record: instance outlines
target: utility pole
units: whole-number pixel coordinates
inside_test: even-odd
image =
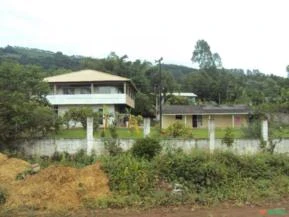
[[[162,56],[160,59],[155,61],[156,62],[159,64],[159,76],[160,80],[159,87],[159,111],[160,119],[159,117],[160,123],[160,132],[162,129],[162,74],[161,61],[163,60]]]

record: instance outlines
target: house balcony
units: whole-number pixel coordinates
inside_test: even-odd
[[[47,95],[46,97],[50,104],[55,105],[90,105],[105,104],[109,105],[110,104],[125,104],[133,108],[134,108],[135,104],[133,99],[129,96],[126,94],[117,93],[115,94],[67,94]]]

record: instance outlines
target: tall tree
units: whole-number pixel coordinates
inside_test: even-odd
[[[51,130],[54,125],[54,113],[48,105],[45,99],[45,95],[47,94],[49,89],[47,84],[42,81],[41,71],[39,67],[29,66],[24,66],[11,61],[7,62],[0,63],[0,147],[11,143],[19,139],[28,139],[32,137],[39,137],[47,134]]]
[[[222,64],[221,59],[218,53],[212,53],[209,44],[204,40],[198,40],[195,46],[195,50],[193,51],[193,55],[191,59],[193,63],[197,63],[198,64],[200,69],[217,68],[223,67],[222,66]]]

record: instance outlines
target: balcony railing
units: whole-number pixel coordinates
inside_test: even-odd
[[[49,95],[47,96],[47,100],[53,105],[84,105],[103,104],[125,104],[131,107],[134,107],[134,100],[126,94],[77,94],[73,95]]]

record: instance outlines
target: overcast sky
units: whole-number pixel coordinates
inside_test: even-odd
[[[0,0],[0,46],[22,46],[62,52],[69,55],[81,55],[99,58],[105,57],[113,50],[120,56],[127,54],[131,60],[139,59],[152,61],[164,57],[164,63],[180,64],[192,67],[191,58],[197,39],[205,39],[211,47],[212,52],[218,52],[222,59],[224,68],[258,69],[267,74],[275,74],[281,76],[286,76],[286,67],[289,63],[289,0],[283,0],[151,0],[22,0]]]

